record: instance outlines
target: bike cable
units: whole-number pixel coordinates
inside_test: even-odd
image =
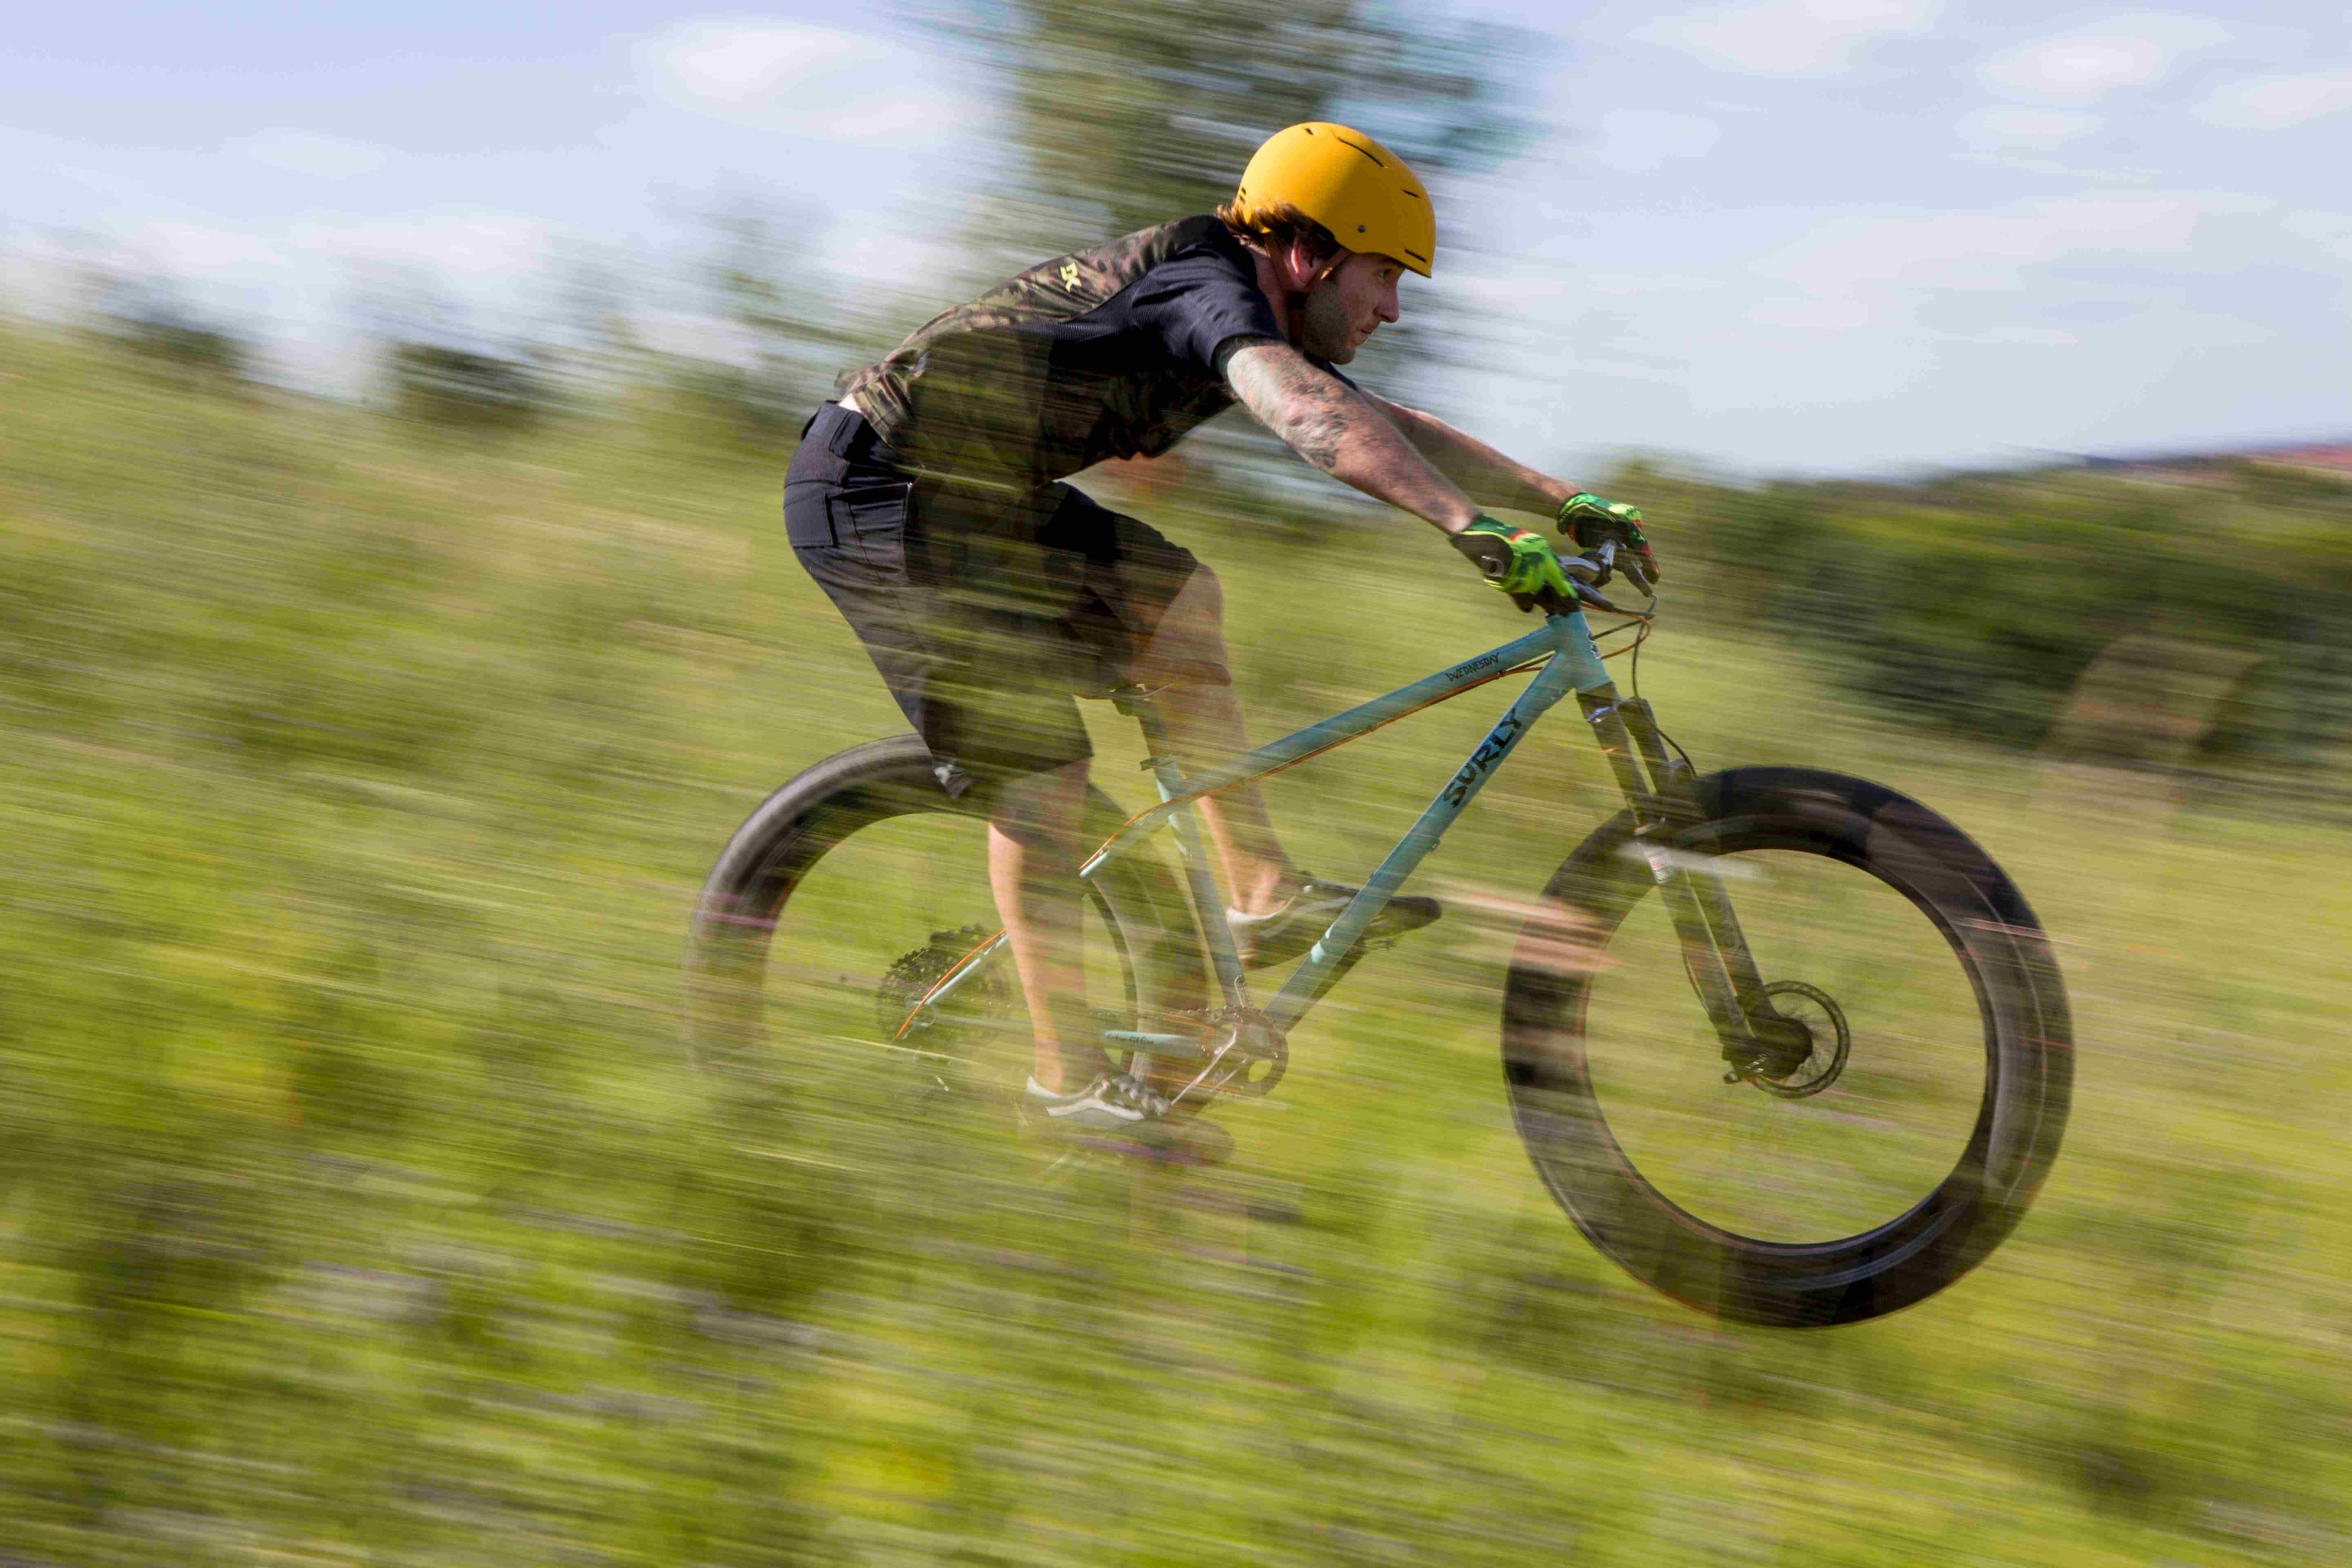
[[[1645,618],[1631,647],[1629,665],[1629,686],[1635,700],[1639,700],[1639,654],[1641,647],[1647,639],[1648,623]],[[1685,749],[1667,733],[1658,722],[1654,710],[1650,714],[1650,722],[1663,742],[1675,752],[1695,776],[1698,773],[1696,765]]]

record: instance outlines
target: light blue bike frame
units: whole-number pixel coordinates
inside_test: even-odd
[[[1646,859],[1681,940],[1685,966],[1729,1058],[1752,1069],[1759,1050],[1797,1048],[1799,1033],[1775,1014],[1723,886],[1702,857],[1668,847],[1671,834],[1697,808],[1687,772],[1678,779],[1646,703],[1618,696],[1580,609],[1549,616],[1540,629],[1187,779],[1179,771],[1160,717],[1143,691],[1120,692],[1118,704],[1142,725],[1161,803],[1132,818],[1088,858],[1079,874],[1089,879],[1150,834],[1169,827],[1179,844],[1188,892],[1229,1019],[1245,1015],[1261,1020],[1277,1039],[1299,1021],[1359,954],[1359,942],[1397,890],[1544,712],[1575,692],[1635,820],[1630,850]],[[1532,679],[1262,1010],[1255,1009],[1223,911],[1225,903],[1203,851],[1193,805],[1203,798],[1282,770],[1436,702],[1531,668]],[[1100,1040],[1110,1050],[1194,1059],[1205,1054],[1199,1036],[1107,1029]],[[934,1007],[981,973],[1006,941],[1002,931],[960,963],[919,1005]]]
[[[1415,711],[1541,661],[1532,679],[1385,858],[1263,1011],[1276,1030],[1286,1031],[1308,1010],[1381,910],[1542,714],[1571,692],[1594,692],[1612,686],[1581,611],[1554,616],[1530,634],[1266,745],[1197,777],[1183,778],[1169,751],[1165,728],[1149,701],[1129,700],[1121,707],[1140,720],[1153,754],[1149,762],[1163,803],[1131,819],[1086,861],[1079,875],[1089,879],[1130,846],[1162,826],[1173,828],[1191,894],[1227,1007],[1249,1006],[1247,985],[1222,911],[1225,904],[1202,852],[1193,805],[1202,798],[1270,774]],[[1166,1051],[1176,1037],[1113,1030],[1105,1038],[1115,1048]]]

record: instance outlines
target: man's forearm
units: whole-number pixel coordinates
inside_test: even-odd
[[[1243,342],[1224,356],[1226,380],[1255,416],[1314,467],[1367,494],[1411,512],[1451,533],[1465,526],[1477,516],[1478,507],[1462,489],[1435,467],[1370,399],[1311,363],[1287,344],[1268,340]]]
[[[1381,410],[1430,463],[1477,503],[1487,508],[1553,515],[1575,490],[1570,487],[1513,460],[1494,448],[1433,416],[1383,399],[1378,400]]]

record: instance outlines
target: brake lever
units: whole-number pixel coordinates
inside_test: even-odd
[[[1574,581],[1593,588],[1604,586],[1611,581],[1614,565],[1614,541],[1605,542],[1590,553],[1559,558],[1563,574]]]

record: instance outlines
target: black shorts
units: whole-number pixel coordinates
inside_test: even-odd
[[[1120,681],[1198,562],[1143,521],[1109,511],[1066,483],[1011,491],[909,475],[859,414],[827,402],[810,421],[787,471],[782,500],[788,537],[800,562],[849,622],[907,718],[941,764],[981,778],[1039,772],[1089,758],[1092,748],[1072,698],[1105,695]]]

